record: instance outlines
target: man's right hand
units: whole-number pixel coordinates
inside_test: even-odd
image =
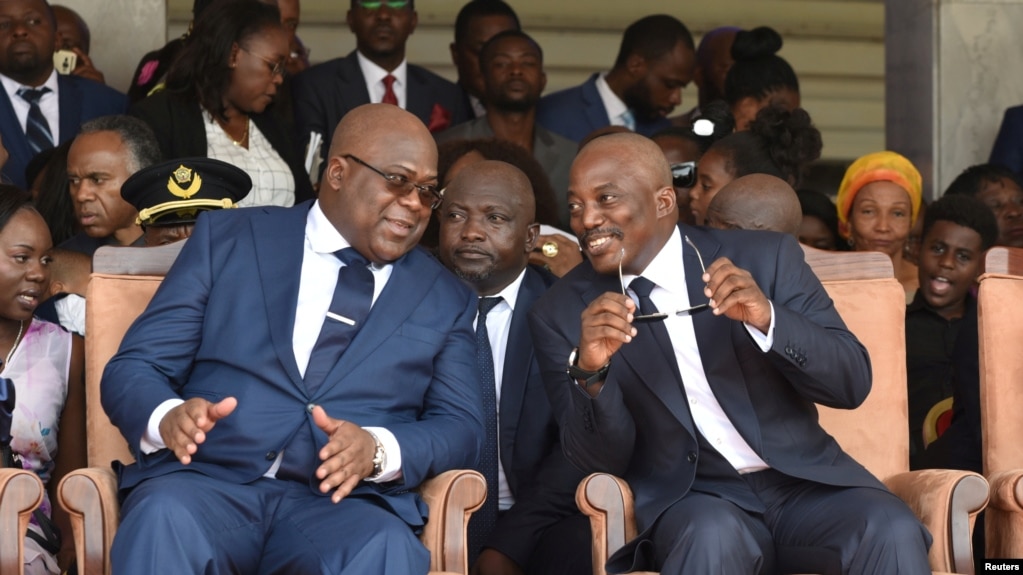
[[[611,357],[618,351],[623,344],[630,342],[637,333],[636,328],[631,324],[636,308],[635,302],[627,296],[620,293],[607,292],[591,302],[581,315],[581,335],[577,360],[578,368],[589,371],[596,371],[609,362]],[[596,396],[603,384],[599,383],[586,388],[591,395]]]
[[[237,406],[237,400],[231,396],[214,404],[202,398],[192,398],[172,409],[164,416],[159,425],[161,437],[168,449],[172,450],[183,465],[190,464],[192,456],[206,439],[206,433],[212,429],[219,420],[231,414]]]

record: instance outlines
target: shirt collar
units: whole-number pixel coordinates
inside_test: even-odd
[[[19,83],[13,79],[5,75],[0,74],[0,83],[2,83],[5,90],[8,95],[9,99],[13,100],[17,95],[18,90],[22,88],[30,88],[37,89],[41,87],[46,87],[50,89],[52,93],[58,94],[58,80],[56,71],[52,70],[50,75],[44,83],[40,86],[26,86]]]
[[[306,236],[310,246],[314,252],[324,254],[332,254],[351,245],[325,216],[317,200],[311,207],[307,216],[306,229]]]
[[[596,81],[596,86],[604,106],[612,125],[621,125],[614,123],[620,121],[622,114],[628,111],[628,107],[612,90],[606,80],[606,72],[599,75]]]
[[[514,310],[520,288],[525,276],[526,268],[524,268],[517,278],[509,284],[500,292],[494,296],[487,296],[490,297],[501,297],[508,305],[513,312]]]
[[[676,295],[684,295],[688,301],[688,292],[686,287],[683,260],[683,249],[681,233],[676,225],[671,236],[655,257],[640,274],[658,286]],[[623,280],[626,287],[638,276],[624,273]]]
[[[403,59],[399,66],[394,70],[389,72],[367,58],[361,52],[356,51],[358,62],[364,78],[368,86],[373,86],[380,83],[389,74],[395,77],[395,87],[406,86],[407,72],[407,59]]]

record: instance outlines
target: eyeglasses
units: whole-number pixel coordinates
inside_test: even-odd
[[[350,154],[346,154],[341,157],[352,160],[378,174],[386,180],[390,189],[398,195],[406,195],[414,189],[418,192],[420,202],[424,205],[429,205],[431,210],[436,210],[442,202],[443,198],[442,192],[438,191],[437,187],[433,185],[423,185],[412,182],[405,176],[398,174],[388,174],[358,158]]]
[[[382,5],[386,5],[388,8],[397,10],[406,8],[409,4],[409,0],[361,0],[356,3],[361,7],[368,10],[378,10]]]
[[[660,312],[651,314],[636,315],[632,318],[634,323],[640,323],[662,321],[669,317],[669,313]],[[702,304],[675,311],[675,316],[691,315],[709,308],[709,303]],[[619,271],[618,269],[622,294],[628,296],[624,279],[622,268],[625,252],[623,247],[620,252]],[[701,277],[706,271],[702,257],[695,245],[686,235],[683,240],[692,247],[698,258],[702,270]]]
[[[287,59],[275,62],[271,60],[244,48],[239,48],[249,54],[254,56],[263,61],[270,67],[271,75],[276,76],[280,75],[283,78],[286,73],[286,60]]]
[[[672,176],[673,186],[677,188],[690,188],[694,186],[696,182],[696,162],[692,161],[689,162],[677,163],[670,165]]]

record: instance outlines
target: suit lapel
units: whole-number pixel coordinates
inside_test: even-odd
[[[5,90],[0,90],[0,126],[3,126],[3,145],[9,152],[12,156],[25,158],[26,164],[32,157],[32,153],[29,147],[26,135],[18,120],[9,97]]]
[[[335,92],[341,100],[340,110],[350,110],[361,105],[370,103],[370,98],[366,82],[358,62],[356,52],[354,51],[340,61],[340,65],[338,69],[338,75],[341,85],[341,89]]]
[[[294,354],[293,335],[305,238],[305,223],[311,202],[284,211],[264,212],[251,220],[258,270],[271,332],[271,337],[276,352],[285,370],[299,389],[305,390]]]
[[[701,361],[709,384],[722,408],[734,426],[754,449],[758,449],[760,445],[759,427],[746,384],[735,350],[735,343],[755,345],[750,342],[735,342],[733,337],[749,338],[744,326],[740,322],[706,311],[692,316]],[[701,279],[702,272],[698,258],[692,247],[683,241],[683,260],[690,305],[706,302],[708,297],[703,293],[704,285]],[[708,266],[719,257],[721,245],[706,233],[696,228],[680,226],[681,232],[694,242],[702,255],[704,264]],[[737,334],[734,329],[743,332]]]
[[[58,86],[59,92],[58,97],[60,109],[59,114],[59,131],[60,143],[70,140],[78,133],[82,123],[81,116],[83,96],[80,89],[71,79],[64,76],[58,75]]]
[[[520,415],[528,383],[530,369],[534,361],[534,351],[528,324],[528,313],[534,302],[545,292],[546,288],[537,273],[527,267],[523,281],[520,287],[510,327],[502,374],[501,395],[499,412],[501,447],[500,452],[506,469],[510,469],[510,463]]]
[[[593,74],[589,80],[582,85],[582,93],[584,104],[583,110],[586,116],[590,131],[610,125],[610,119],[599,93],[596,83],[599,74]]]
[[[387,340],[396,331],[422,302],[423,294],[434,282],[442,267],[423,265],[423,259],[429,257],[416,248],[395,262],[391,275],[384,289],[373,305],[363,327],[357,334],[335,365],[328,373],[323,384],[317,390],[314,399],[321,397],[327,393],[343,379],[343,375],[348,373]]]
[[[410,64],[407,67],[406,110],[420,118],[424,123],[429,126],[432,113],[433,100],[429,85],[415,67]],[[455,113],[452,109],[451,114]]]

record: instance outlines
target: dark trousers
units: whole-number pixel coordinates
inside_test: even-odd
[[[747,574],[802,573],[871,575],[930,575],[927,552],[931,542],[930,535],[905,504],[890,492],[869,488],[835,487],[789,477],[772,469],[742,476],[767,509],[763,515],[746,512],[732,503],[710,494],[691,492],[666,510],[656,522],[649,533],[650,541],[637,547],[637,555],[644,555],[663,574],[724,575]]]
[[[129,493],[121,509],[122,518],[112,549],[113,574],[294,574],[407,575],[428,573],[429,553],[404,521],[371,500],[349,497],[334,505],[329,498],[315,495],[305,483],[265,478],[241,486],[189,471],[181,471],[143,481]]]

